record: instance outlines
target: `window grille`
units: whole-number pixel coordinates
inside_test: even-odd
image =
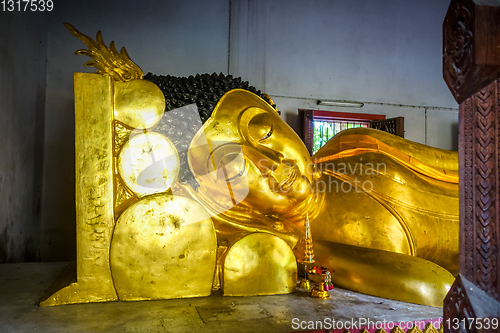
[[[341,112],[317,110],[311,110],[299,109],[299,123],[298,134],[303,140],[309,152],[312,154],[316,153],[323,145],[335,135],[343,130],[356,127],[362,127],[378,129],[404,138],[404,117],[399,117],[387,119],[385,115]]]
[[[359,127],[363,127],[368,128],[371,122],[367,121],[355,121],[333,120],[313,120],[313,142],[312,153],[315,153],[330,140],[333,136],[342,131],[346,129],[354,128]]]

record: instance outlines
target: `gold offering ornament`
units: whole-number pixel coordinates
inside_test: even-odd
[[[94,73],[110,76],[114,81],[125,82],[143,78],[143,72],[141,68],[132,61],[125,48],[126,47],[122,47],[121,52],[118,52],[113,41],[110,44],[108,48],[103,41],[101,31],[98,31],[96,35],[96,41],[78,31],[75,27],[68,23],[64,23],[64,26],[69,30],[71,34],[85,43],[88,49],[81,49],[76,51],[75,54],[88,56],[93,59],[84,64],[85,67],[93,67],[99,70]]]
[[[310,296],[314,298],[318,298],[325,299],[329,298],[330,296],[328,291],[333,288],[331,281],[333,270],[328,268],[316,266],[310,270],[310,276],[315,283],[314,287],[312,288]]]
[[[298,262],[304,265],[304,277],[299,285],[300,288],[307,290],[311,290],[311,284],[308,278],[308,264],[311,264],[315,262],[314,257],[314,253],[311,233],[310,226],[309,217],[307,213],[304,225],[304,235],[302,240],[299,254]]]

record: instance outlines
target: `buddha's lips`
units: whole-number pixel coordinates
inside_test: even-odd
[[[279,187],[281,190],[288,191],[291,187],[296,181],[299,177],[299,173],[297,163],[295,162],[292,164],[294,165],[290,167],[291,170],[288,175],[286,179],[279,183]],[[275,181],[275,179],[273,176],[273,180]]]

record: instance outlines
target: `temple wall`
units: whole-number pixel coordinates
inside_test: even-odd
[[[449,0],[401,1],[394,0],[381,2],[365,0],[353,1],[314,1],[314,5],[306,6],[300,0],[284,1],[245,0],[232,6],[231,73],[244,76],[271,96],[281,110],[286,121],[296,129],[297,108],[301,108],[388,115],[386,117],[405,116],[405,137],[411,140],[447,149],[457,149],[458,105],[450,94],[442,77],[442,22],[449,4]],[[317,99],[362,101],[366,103],[362,109],[317,106]]]
[[[0,17],[0,186],[0,263],[11,262],[36,261],[40,258],[39,247],[40,217],[43,147],[43,122],[45,105],[48,16],[36,13],[26,15],[1,12]]]
[[[8,73],[8,79],[2,76],[0,94],[5,122],[1,122],[0,199],[0,251],[11,253],[12,261],[34,260],[55,261],[75,259],[74,156],[74,125],[73,72],[93,72],[82,66],[89,58],[74,55],[74,51],[86,46],[65,29],[62,23],[69,22],[82,32],[94,38],[97,30],[102,30],[105,43],[115,40],[116,48],[126,47],[131,57],[147,72],[182,76],[207,72],[221,72],[241,76],[273,97],[288,124],[297,128],[297,108],[317,108],[316,99],[351,100],[367,102],[362,109],[337,108],[320,106],[324,110],[371,113],[405,117],[406,138],[442,148],[456,149],[458,113],[456,104],[443,81],[441,73],[441,25],[450,0],[425,0],[416,2],[393,0],[378,2],[368,0],[307,2],[296,0],[137,1],[57,1],[49,15],[9,16],[9,20],[0,19],[1,49],[1,74]],[[43,174],[43,192],[40,208],[35,205],[40,195]],[[33,247],[41,252],[35,256],[28,255]],[[47,60],[46,95],[45,90],[45,60]],[[29,235],[32,242],[41,246],[29,246]],[[36,78],[23,81],[23,77]]]

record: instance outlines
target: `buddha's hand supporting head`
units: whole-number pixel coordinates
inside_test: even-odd
[[[256,210],[262,214],[283,214],[292,209],[308,198],[311,193],[311,186],[313,167],[308,151],[299,137],[281,118],[275,110],[259,97],[247,91],[237,89],[229,92],[222,97],[210,118],[192,141],[188,155],[188,162],[193,173],[204,191],[208,191],[215,201],[224,198],[222,205],[228,209],[237,204]]]

